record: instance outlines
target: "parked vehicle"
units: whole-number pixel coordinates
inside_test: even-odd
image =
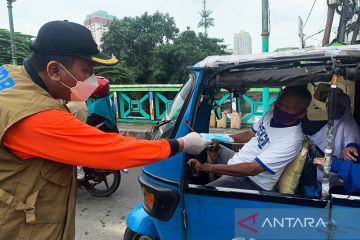
[[[89,168],[83,167],[82,169],[85,175],[84,178],[78,179],[78,185],[84,187],[88,192],[94,196],[101,197],[108,197],[116,191],[120,185],[121,179],[121,174],[120,170],[105,170]],[[125,168],[123,171],[125,173],[129,172]]]
[[[301,231],[316,239],[357,239],[360,235],[359,215],[360,197],[355,195],[331,192],[324,181],[321,197],[309,196],[299,190],[293,194],[277,192],[266,192],[229,188],[204,187],[207,179],[200,177],[194,178],[186,164],[189,159],[194,157],[180,153],[166,160],[143,167],[139,180],[144,196],[143,202],[137,205],[127,217],[127,229],[123,239],[159,239],[163,240],[192,239],[296,239],[307,239],[300,236],[301,232],[290,229],[288,233],[277,238],[261,235],[259,224],[256,218],[263,211],[276,209],[287,214],[301,212],[312,218],[322,216],[323,223],[319,224],[311,231]],[[345,46],[343,47],[330,47],[307,50],[300,50],[245,56],[229,56],[209,57],[192,67],[189,79],[175,98],[172,105],[161,122],[154,127],[154,139],[165,138],[177,138],[183,136],[192,130],[202,133],[208,133],[211,111],[216,104],[215,93],[220,89],[226,89],[236,95],[251,87],[278,87],[311,84],[321,81],[330,82],[335,87],[339,78],[346,78],[350,72],[354,76],[359,76],[360,46]],[[314,165],[306,163],[297,189],[301,189],[307,168]],[[196,157],[202,162],[206,162],[206,150]],[[357,104],[360,99],[355,99],[355,108],[360,108]],[[329,125],[334,117],[330,112]],[[331,99],[329,103],[333,108],[335,102]],[[332,139],[332,135],[328,134],[328,141]]]

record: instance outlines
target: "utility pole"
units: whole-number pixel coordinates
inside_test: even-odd
[[[333,20],[335,12],[336,7],[339,5],[339,0],[328,0],[327,2],[328,4],[327,19],[324,31],[323,41],[322,42],[322,46],[327,46],[325,45],[329,44],[330,37]]]
[[[207,10],[206,4],[206,0],[203,0],[203,9],[200,13],[201,19],[199,23],[198,22],[198,27],[204,27],[204,33],[206,37],[208,32],[209,31],[207,31],[209,27],[214,26],[214,18],[211,18],[210,16],[212,12],[211,10]]]
[[[268,0],[262,0],[262,34],[261,32],[262,40],[262,52],[268,52],[269,50],[269,33],[269,7]]]
[[[262,0],[262,34],[261,32],[262,40],[262,52],[268,52],[269,50],[269,7],[268,0]],[[262,102],[263,109],[262,111],[264,116],[267,112],[268,112],[270,103],[270,97],[269,88],[263,88],[262,93]]]
[[[207,16],[206,11],[207,13],[206,8],[206,0],[203,0],[203,12],[202,10],[203,14],[204,28],[204,32],[207,37],[207,26],[206,24],[207,20]]]
[[[300,40],[300,47],[301,49],[305,47],[304,36],[304,31],[303,33],[304,26],[302,18],[299,15],[298,17],[298,33]]]
[[[12,3],[16,1],[17,0],[7,0],[8,14],[9,19],[10,33],[11,43],[12,59],[12,63],[13,65],[17,65],[16,50],[15,40],[14,31],[13,21],[12,8]]]

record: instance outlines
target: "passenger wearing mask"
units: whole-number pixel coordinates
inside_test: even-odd
[[[288,87],[283,90],[278,99],[274,104],[274,108],[267,113],[264,117],[254,124],[251,130],[230,136],[238,143],[246,143],[241,150],[237,153],[221,145],[215,148],[216,153],[210,164],[202,164],[194,158],[187,163],[198,171],[205,172],[211,174],[215,174],[222,177],[208,184],[208,186],[227,187],[234,188],[271,191],[274,187],[286,166],[297,156],[302,146],[304,138],[301,127],[300,120],[307,114],[306,110],[311,101],[311,95],[306,88],[300,87]]]
[[[349,97],[342,92],[338,92],[336,99],[336,118],[334,122],[334,128],[332,148],[333,152],[332,153],[334,159],[343,159],[344,157],[342,151],[351,143],[360,143],[360,129],[352,115],[351,110],[351,101]],[[313,135],[309,136],[309,138],[314,145],[315,145],[323,152],[325,151],[326,141],[327,125],[324,125],[318,132]],[[338,177],[337,173],[330,172],[330,187],[337,185],[342,184]],[[322,169],[318,168],[317,171],[317,178],[321,183],[323,176]],[[315,160],[315,163],[318,163],[322,161],[320,157],[320,159]]]

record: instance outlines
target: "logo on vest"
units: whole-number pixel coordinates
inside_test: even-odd
[[[10,77],[9,76],[9,72],[2,66],[0,66],[0,91],[13,87],[15,85],[15,81]]]

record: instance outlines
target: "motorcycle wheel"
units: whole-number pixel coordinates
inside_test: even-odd
[[[118,188],[120,184],[121,180],[121,176],[120,171],[110,171],[94,169],[84,169],[86,174],[84,186],[87,191],[94,196],[101,197],[107,197],[114,193]],[[109,178],[111,181],[110,185],[109,183]]]
[[[129,228],[126,228],[123,238],[123,240],[158,240],[157,238],[149,237],[151,236],[142,235],[133,231]]]

